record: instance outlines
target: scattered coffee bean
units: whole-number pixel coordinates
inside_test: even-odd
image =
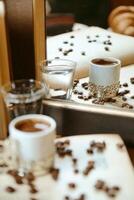
[[[131,99],[134,99],[134,96],[131,96]]]
[[[104,105],[105,101],[104,103],[104,100],[94,99],[92,102],[92,103],[102,105]]]
[[[105,47],[105,49],[104,47],[105,51],[109,51],[109,47]]]
[[[128,83],[123,83],[124,88],[125,87],[128,87]]]
[[[89,154],[93,154],[93,149],[89,148],[91,149],[87,149],[87,153]]]
[[[125,147],[126,146],[122,143],[117,143],[116,145],[119,150],[123,150]]]
[[[28,172],[25,176],[26,179],[30,182],[34,181],[35,179],[35,177],[33,173],[32,172]]]
[[[19,184],[23,184],[23,178],[21,176],[17,175],[15,178],[16,183]]]
[[[129,90],[125,90],[118,93],[119,96],[123,96],[131,92]]]
[[[59,169],[57,168],[51,168],[49,172],[50,172],[51,175],[54,180],[57,180],[59,176]]]
[[[65,196],[64,200],[65,199],[66,200],[70,200],[70,197],[69,196]]]
[[[78,174],[79,172],[78,168],[77,170],[76,168],[74,171],[75,174]]]
[[[98,38],[99,38],[99,35],[94,36]]]
[[[94,161],[89,161],[84,171],[83,172],[83,173],[86,177],[93,168],[94,170],[95,165],[94,167],[95,163]]]
[[[106,148],[106,144],[103,140],[103,142],[97,142],[93,141],[90,143],[90,147],[93,149],[91,150],[95,149],[99,152],[103,152]]]
[[[78,91],[76,90],[73,91],[74,94],[78,94]]]
[[[70,38],[75,38],[75,36],[73,35],[71,35]]]
[[[98,40],[93,40],[93,42],[96,42]]]
[[[7,188],[6,186],[6,191],[10,193],[12,193],[16,192],[16,189],[10,186],[8,186]]]
[[[1,163],[0,166],[0,168],[5,168],[9,166],[5,163]]]
[[[74,46],[74,44],[72,43],[70,43],[70,46]]]
[[[85,82],[80,85],[84,88],[86,86],[88,86],[88,82]]]
[[[102,190],[105,184],[105,182],[101,180],[97,180],[96,185],[95,183],[95,188],[98,190]]]
[[[76,158],[72,158],[72,161],[75,166],[77,163],[77,159]]]
[[[60,59],[60,57],[55,57],[55,59]]]
[[[109,35],[106,37],[111,38],[111,36]]]
[[[123,101],[127,101],[127,98],[123,96],[122,99]]]
[[[38,190],[36,188],[32,187],[31,189],[30,187],[30,193],[34,193],[32,194],[38,193]]]
[[[81,55],[85,56],[87,54],[85,52],[81,52]]]
[[[83,99],[83,96],[81,95],[78,96],[79,99]]]
[[[88,39],[90,39],[90,36],[85,37]]]
[[[64,41],[63,44],[68,44],[68,41]]]
[[[91,43],[92,41],[93,40],[89,40],[88,43]]]
[[[60,51],[62,51],[62,48],[57,49]]]
[[[74,183],[69,183],[68,186],[69,188],[74,189],[76,188],[76,184]]]
[[[131,84],[134,84],[134,77],[131,77],[130,80]]]

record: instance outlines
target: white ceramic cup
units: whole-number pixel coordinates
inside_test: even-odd
[[[116,96],[117,93],[119,88],[120,70],[121,65],[121,61],[118,59],[112,57],[108,57],[104,58],[100,57],[101,58],[93,58],[90,62],[90,71],[89,84],[89,88],[91,92],[99,98],[105,99],[106,98],[110,98]]]
[[[48,116],[43,115],[39,114],[29,114],[21,116],[20,116],[12,120],[9,125],[9,133],[11,144],[11,149],[13,157],[13,162],[18,161],[18,163],[13,163],[18,165],[15,167],[17,167],[19,171],[25,172],[32,171],[38,174],[46,173],[49,168],[52,167],[54,159],[54,155],[55,151],[54,141],[56,134],[56,124],[55,120]],[[33,132],[31,131],[26,131],[18,129],[18,124],[20,124],[25,122],[28,120],[32,120],[36,121],[37,120],[36,128],[40,128]],[[40,121],[45,123],[47,125],[41,124],[40,124]]]

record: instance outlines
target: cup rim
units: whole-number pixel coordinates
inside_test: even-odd
[[[90,65],[100,68],[101,67],[102,68],[106,68],[104,67],[108,66],[108,68],[112,68],[118,65],[119,66],[121,66],[121,60],[117,58],[108,56],[109,57],[105,57],[99,56],[101,57],[97,56],[99,57],[94,57],[89,61]],[[104,59],[117,61],[117,63],[109,65],[105,65],[101,64],[103,65],[97,64],[96,64],[92,62],[94,59]]]
[[[19,116],[13,119],[9,124],[9,136],[12,137],[12,135],[16,135],[16,138],[18,135],[18,137],[35,138],[36,138],[49,135],[49,133],[52,133],[56,128],[56,121],[51,117],[46,115],[40,114],[27,114],[25,115]],[[48,121],[49,124],[50,122],[50,127],[44,131],[44,130],[34,132],[35,133],[28,131],[22,131],[16,128],[15,125],[17,123],[20,121],[26,120],[27,119],[39,119]],[[16,131],[13,133],[11,133],[11,129],[12,130]]]

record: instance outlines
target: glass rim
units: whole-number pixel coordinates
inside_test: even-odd
[[[53,59],[45,59],[40,62],[41,70],[42,72],[44,69],[45,68],[50,68],[58,66],[56,67],[58,68],[63,67],[61,68],[66,67],[73,69],[75,69],[77,64],[77,62],[69,59],[56,58],[58,59],[55,58]],[[56,62],[60,61],[67,62],[64,64],[61,63],[61,64],[56,63],[52,64],[53,61],[57,61]],[[70,62],[71,65],[69,65]],[[67,63],[68,61],[68,65]],[[49,65],[50,64],[52,65]]]
[[[44,84],[40,81],[33,79],[19,79],[17,80],[12,80],[12,81],[5,84],[0,88],[0,91],[3,96],[7,96],[12,99],[27,99],[31,97],[40,96],[41,94],[45,94]],[[26,82],[25,81],[30,83],[30,82],[32,83],[39,84],[40,87],[36,90],[34,91],[31,87],[31,92],[29,89],[29,93],[25,93],[27,92],[20,94],[22,93],[16,93],[16,94],[9,91],[14,88],[12,88],[13,84],[22,83]]]

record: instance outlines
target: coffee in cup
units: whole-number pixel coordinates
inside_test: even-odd
[[[93,94],[95,96],[100,99],[110,98],[115,97],[119,89],[120,84],[119,80],[120,76],[120,73],[121,61],[118,59],[110,57],[102,57],[98,58],[93,58],[90,62],[90,68],[89,83],[89,87],[91,94]]]
[[[12,156],[16,159],[13,159],[13,161],[17,160],[17,163],[14,163],[17,168],[21,173],[25,173],[31,171],[35,173],[36,174],[43,174],[47,172],[50,167],[52,167],[54,159],[55,150],[54,141],[56,133],[56,122],[51,117],[39,114],[29,114],[21,116],[20,116],[12,120],[9,125],[9,132],[12,149]]]

